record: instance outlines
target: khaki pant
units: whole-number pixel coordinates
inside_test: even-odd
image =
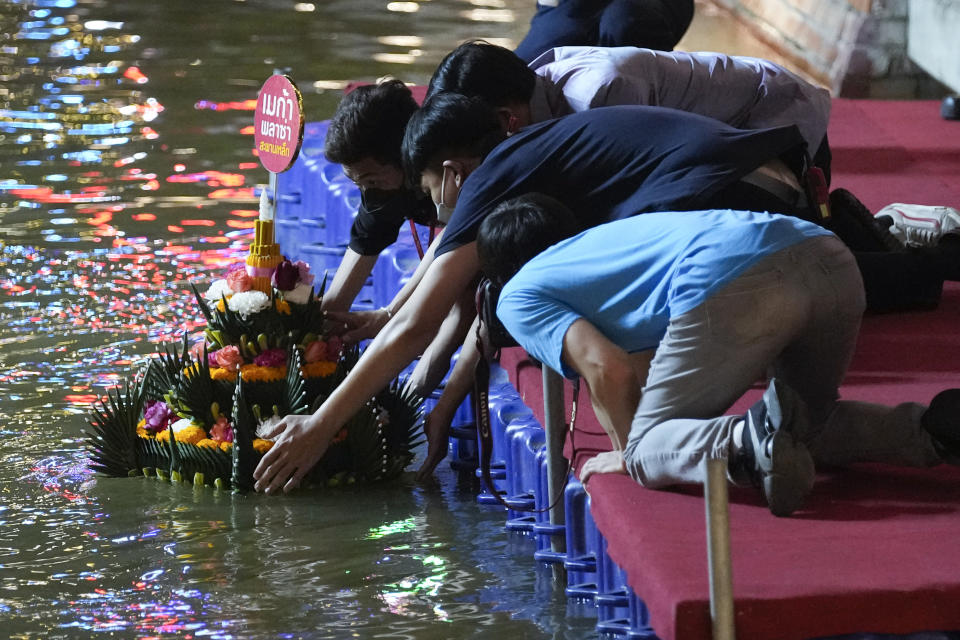
[[[742,416],[720,416],[763,375],[774,375],[794,389],[806,403],[812,424],[811,433],[798,434],[818,463],[843,464],[860,461],[875,461],[914,466],[929,466],[941,462],[919,420],[925,407],[912,402],[890,407],[858,402],[838,401],[838,389],[852,357],[864,307],[863,286],[857,265],[849,250],[835,237],[813,238],[763,259],[696,308],[671,320],[653,360],[624,453],[628,472],[642,485],[654,488],[680,483],[701,482],[704,457],[728,457],[733,427]]]

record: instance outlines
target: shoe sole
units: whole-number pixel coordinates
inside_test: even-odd
[[[811,455],[802,441],[809,431],[809,424],[804,405],[796,393],[778,379],[773,379],[764,393],[764,399],[770,424],[774,426],[774,430],[767,438],[772,438],[770,458],[764,457],[761,463],[763,474],[762,482],[764,494],[771,512],[777,517],[787,517],[800,507],[813,487],[815,476],[815,466]],[[765,438],[764,445],[768,446]]]
[[[792,434],[778,430],[773,436],[771,470],[763,475],[763,490],[770,510],[773,515],[780,517],[788,516],[801,507],[812,489],[814,483],[815,473],[814,463],[810,454],[805,445],[796,441]]]

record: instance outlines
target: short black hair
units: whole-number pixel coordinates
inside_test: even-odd
[[[371,157],[378,163],[401,167],[401,144],[408,121],[418,107],[410,90],[402,81],[393,79],[378,84],[360,86],[344,96],[331,120],[324,144],[324,154],[329,162],[340,164],[351,164]]]
[[[503,202],[488,216],[484,219],[479,228],[476,244],[481,269],[497,286],[502,286],[530,260],[547,248],[580,232],[582,228],[572,211],[558,200],[541,193],[532,192]]]
[[[421,108],[410,118],[402,144],[402,155],[404,172],[409,180],[416,183],[425,169],[442,161],[441,154],[449,153],[454,155],[485,157],[493,147],[505,138],[500,126],[495,110],[483,100],[452,93],[438,93],[426,100]]]
[[[535,85],[536,75],[513,51],[481,40],[464,42],[445,57],[435,71],[428,86],[427,96],[442,92],[454,92],[473,97],[480,97],[495,107],[503,107],[516,102],[528,103],[532,97]]]

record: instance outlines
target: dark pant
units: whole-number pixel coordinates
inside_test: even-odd
[[[856,222],[838,221],[828,227],[853,251],[864,283],[867,310],[876,313],[933,309],[939,304],[944,277],[942,266],[932,253],[924,251],[891,252],[858,250],[861,240],[856,234]],[[814,217],[808,207],[798,207],[757,186],[738,181],[724,189],[718,197],[718,206],[725,208],[778,213],[799,217],[818,224],[820,220]]]
[[[547,50],[561,46],[634,46],[666,51],[671,51],[686,31],[693,17],[694,0],[559,0],[558,6],[540,6],[532,19],[528,33],[514,52],[528,63]]]

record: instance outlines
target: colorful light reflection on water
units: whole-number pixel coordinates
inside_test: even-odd
[[[346,81],[392,74],[423,84],[442,55],[462,39],[478,36],[516,40],[533,8],[531,1],[502,2],[486,21],[473,3],[456,0],[398,3],[335,0],[315,4],[268,0],[228,0],[104,3],[97,0],[0,0],[0,557],[0,619],[9,638],[230,638],[467,637],[499,632],[515,637],[584,637],[592,631],[593,620],[566,616],[569,606],[550,578],[532,564],[532,543],[506,537],[500,514],[482,511],[472,501],[472,486],[445,471],[440,485],[423,488],[405,479],[399,486],[264,499],[175,486],[144,479],[103,479],[89,472],[82,448],[85,417],[92,403],[129,377],[158,343],[198,329],[188,284],[205,280],[244,254],[256,208],[256,189],[267,177],[250,151],[255,90],[275,68],[289,68],[304,90],[308,119],[328,118]],[[516,8],[517,24],[498,22]]]

